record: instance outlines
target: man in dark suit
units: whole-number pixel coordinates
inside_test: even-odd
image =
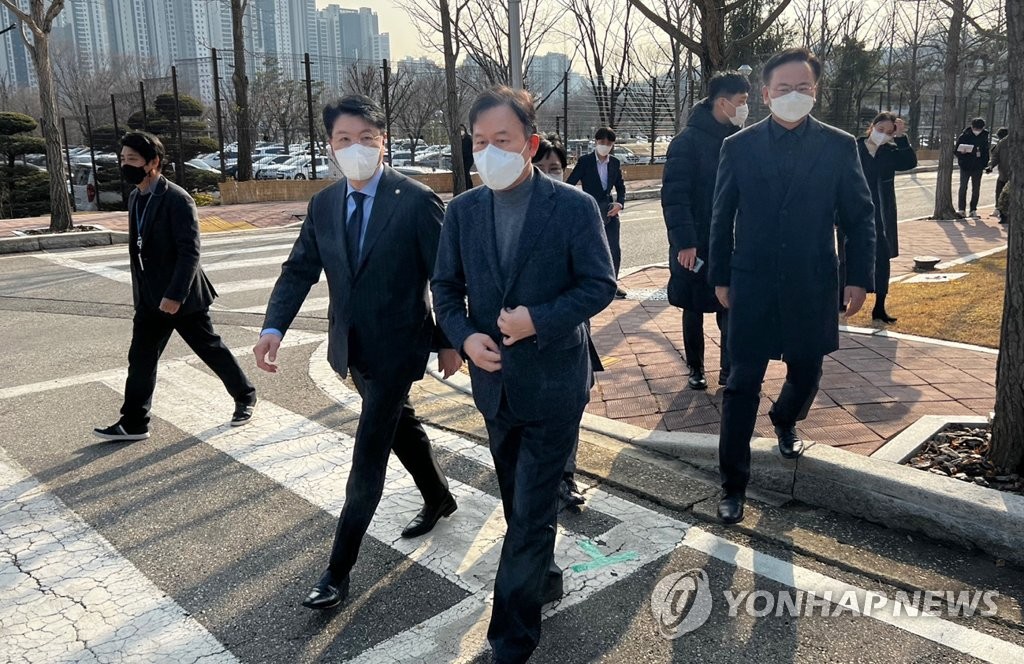
[[[382,496],[388,460],[392,449],[412,476],[426,504],[401,535],[412,538],[429,532],[440,518],[450,516],[457,508],[424,430],[407,398],[413,382],[423,377],[431,349],[438,349],[440,369],[447,378],[461,367],[461,356],[451,349],[434,323],[427,295],[427,284],[434,265],[443,214],[440,200],[431,190],[383,165],[385,117],[378,104],[362,95],[350,95],[324,108],[323,118],[333,154],[345,177],[312,197],[298,238],[271,295],[261,336],[254,350],[258,367],[273,374],[280,342],[323,270],[330,290],[328,356],[331,367],[343,377],[350,373],[363,402],[355,438],[352,466],[328,567],[302,604],[311,609],[329,609],[341,603],[348,595],[349,577],[362,540]]]
[[[611,128],[605,127],[597,130],[595,134],[595,151],[581,157],[565,182],[573,187],[582,182],[582,189],[594,198],[604,218],[604,227],[613,260],[616,280],[621,266],[621,248],[620,241],[621,221],[620,214],[624,207],[625,197],[625,187],[619,159],[611,155],[616,139],[615,133]],[[618,286],[615,297],[624,298],[627,292]],[[616,196],[613,202],[611,193],[614,188]]]
[[[562,576],[553,559],[559,486],[589,395],[591,368],[586,322],[610,304],[616,290],[612,263],[598,208],[591,197],[542,175],[530,162],[539,145],[532,100],[527,92],[501,86],[485,91],[473,103],[469,116],[478,170],[484,185],[455,198],[447,207],[432,287],[438,320],[451,342],[469,358],[474,400],[485,419],[507,525],[496,581],[493,610],[488,636],[497,662],[524,662],[535,649],[540,636],[541,606],[562,596]]]
[[[121,139],[122,173],[125,181],[135,185],[129,197],[129,253],[135,311],[124,400],[119,421],[109,427],[93,429],[96,435],[106,440],[133,441],[149,438],[148,424],[159,359],[174,330],[222,381],[236,404],[230,424],[237,427],[250,421],[256,401],[256,392],[230,351],[214,331],[208,310],[217,294],[200,265],[200,235],[196,204],[187,192],[160,174],[166,150],[157,136],[134,130]]]
[[[781,455],[796,459],[804,449],[795,424],[805,418],[817,391],[824,356],[838,348],[838,274],[833,227],[837,221],[847,237],[848,271],[844,298],[848,317],[858,312],[873,281],[875,232],[872,200],[861,168],[854,137],[810,118],[822,66],[807,49],[789,49],[774,56],[764,65],[762,94],[772,116],[726,139],[722,147],[711,227],[709,277],[721,304],[729,309],[728,342],[732,366],[724,393],[719,455],[724,495],[718,514],[726,524],[741,521],[750,470],[750,440],[755,427],[762,382],[769,360],[782,358],[787,366],[787,379],[770,413]]]
[[[989,131],[985,128],[986,124],[983,118],[978,117],[973,119],[970,126],[964,129],[957,141],[956,155],[960,172],[960,184],[958,192],[958,212],[961,217],[977,217],[977,208],[979,200],[982,176],[990,158],[991,138]],[[971,187],[970,212],[967,212],[967,191],[969,183]]]
[[[473,160],[472,139],[464,125],[460,125],[461,147],[463,159],[463,169],[466,189],[472,189],[474,186],[471,175],[471,168],[473,165]]]

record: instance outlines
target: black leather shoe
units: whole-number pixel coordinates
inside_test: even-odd
[[[887,324],[892,324],[897,322],[897,318],[890,316],[884,311],[879,311],[875,310],[872,314],[873,321],[878,321]]]
[[[573,474],[567,473],[563,476],[563,480],[559,487],[559,500],[567,506],[574,507],[583,505],[586,502],[584,498],[575,482]]]
[[[706,390],[708,386],[706,378],[702,369],[691,369],[688,381],[688,385],[691,389],[698,390]]]
[[[785,427],[775,426],[775,431],[778,438],[779,451],[784,458],[791,459],[796,459],[803,453],[804,445],[797,432],[795,426]]]
[[[401,533],[402,538],[413,538],[429,533],[442,517],[448,517],[457,510],[457,505],[453,496],[449,493],[445,499],[436,505],[425,505]]]
[[[718,514],[721,521],[726,524],[734,524],[743,520],[744,514],[745,497],[741,494],[731,494],[725,496],[720,502],[718,510]]]
[[[726,386],[728,382],[729,372],[730,371],[722,369],[720,372],[718,380],[718,384],[721,386]]]
[[[547,582],[542,600],[542,604],[546,604],[560,600],[564,595],[563,577],[562,574],[556,574],[548,573]]]
[[[346,599],[349,593],[349,579],[347,575],[340,581],[336,581],[331,571],[327,570],[309,592],[302,604],[304,607],[316,610],[324,610],[336,607]]]
[[[615,299],[625,299],[627,296],[627,291],[621,287],[617,287],[615,295]]]

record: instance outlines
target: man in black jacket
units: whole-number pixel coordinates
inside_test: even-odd
[[[661,198],[670,247],[669,255],[670,277],[667,296],[672,305],[683,309],[682,323],[685,357],[690,373],[688,384],[691,389],[707,389],[704,367],[704,313],[715,313],[721,339],[719,384],[725,386],[730,367],[727,346],[727,311],[715,297],[714,290],[708,282],[705,264],[708,258],[709,236],[720,150],[725,138],[739,131],[747,118],[750,83],[739,72],[723,72],[712,77],[709,83],[709,96],[694,107],[684,129],[670,144],[664,171]]]
[[[617,135],[611,128],[605,127],[597,130],[595,134],[595,151],[581,157],[566,180],[567,185],[575,186],[582,181],[582,189],[597,201],[598,207],[604,216],[604,227],[613,261],[616,279],[621,265],[621,252],[620,237],[621,223],[620,214],[624,207],[625,197],[625,188],[620,161],[612,155]],[[615,296],[621,299],[626,296],[625,290],[618,286]],[[613,202],[611,193],[613,188],[617,194]]]
[[[173,331],[177,331],[189,346],[221,379],[236,404],[230,425],[237,426],[250,421],[256,401],[256,391],[218,335],[214,331],[208,310],[217,294],[200,265],[200,237],[196,205],[187,192],[161,175],[165,151],[161,142],[155,135],[133,130],[121,139],[122,171],[125,181],[136,185],[129,198],[129,253],[135,311],[124,402],[118,422],[108,427],[93,429],[96,435],[106,440],[131,441],[147,439],[151,400],[155,387],[158,361]]]
[[[964,129],[957,142],[956,154],[960,171],[960,183],[958,197],[958,210],[961,217],[966,216],[966,195],[969,182],[972,189],[969,217],[976,217],[980,193],[982,175],[989,162],[990,154],[990,133],[985,128],[985,120],[981,118],[976,118],[971,121],[971,126]]]
[[[407,398],[413,381],[422,379],[431,350],[439,350],[439,367],[448,378],[460,368],[462,361],[435,325],[427,295],[427,284],[434,267],[443,216],[441,201],[429,188],[383,165],[385,117],[377,103],[361,95],[350,95],[324,108],[323,118],[333,155],[345,177],[312,197],[298,238],[272,292],[261,336],[254,350],[258,368],[274,374],[279,346],[309,291],[324,272],[329,290],[328,360],[332,368],[343,377],[350,373],[363,402],[354,444],[353,459],[328,567],[302,603],[309,609],[330,609],[342,603],[349,593],[349,574],[382,495],[391,450],[410,473],[426,504],[401,535],[415,538],[430,531],[441,518],[451,515],[457,507],[422,426]]]

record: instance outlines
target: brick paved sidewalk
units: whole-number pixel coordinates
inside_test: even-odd
[[[994,404],[996,354],[991,352],[884,336],[843,332],[840,350],[825,358],[821,390],[800,432],[809,439],[868,455],[923,415],[987,415]],[[594,340],[600,354],[607,359],[605,372],[599,373],[588,412],[649,429],[718,434],[721,414],[722,388],[717,383],[721,339],[712,315],[706,316],[706,363],[709,388],[705,393],[686,388],[688,372],[683,357],[680,310],[668,304],[663,293],[668,280],[668,268],[652,266],[622,279],[630,299],[618,300],[592,321]],[[927,252],[947,260],[1004,246],[1007,234],[994,217],[966,222],[911,221],[900,225],[901,243],[907,257]],[[785,379],[785,366],[772,361],[766,376],[756,430],[758,435],[773,437],[773,429],[767,414]],[[894,261],[894,275],[907,273],[913,261]]]

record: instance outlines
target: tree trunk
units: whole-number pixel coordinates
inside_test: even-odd
[[[243,20],[247,3],[242,0],[231,0],[233,54],[234,52],[234,70],[232,78],[234,88],[238,122],[238,154],[236,178],[239,181],[247,181],[252,179],[252,162],[253,142],[248,93],[249,82],[246,71]]]
[[[57,126],[58,106],[54,87],[52,66],[49,49],[49,34],[42,36],[36,34],[29,49],[37,75],[42,116],[41,131],[46,141],[47,168],[49,173],[51,218],[49,228],[50,232],[65,232],[73,227],[70,202],[68,195],[68,178],[63,157],[60,134]]]
[[[453,47],[451,19],[448,0],[440,0],[440,7],[446,82],[446,109],[448,137],[451,149],[451,158],[453,177],[453,192],[456,196],[471,187],[471,183],[465,181],[466,176],[463,159],[461,139],[458,130],[459,118],[458,90],[456,80],[456,58]]]
[[[952,176],[955,157],[955,146],[958,126],[957,121],[958,110],[957,79],[961,46],[961,33],[964,20],[964,0],[952,0],[953,10],[947,41],[947,47],[943,69],[943,91],[942,110],[938,143],[939,147],[939,161],[933,214],[931,218],[938,220],[949,220],[958,218],[952,202]]]
[[[1008,45],[1009,109],[1008,125],[1010,132],[1006,146],[1013,179],[1007,187],[1010,192],[1009,246],[1007,256],[1006,284],[997,372],[995,415],[992,432],[991,461],[1007,470],[1024,473],[1024,223],[1024,196],[1021,192],[1022,177],[1024,173],[1024,6],[1017,0],[1006,0]]]
[[[679,133],[683,124],[682,111],[683,111],[681,90],[682,82],[682,72],[681,47],[678,41],[674,41],[672,46],[673,50],[673,61],[672,65],[673,85],[673,123],[674,135]]]

